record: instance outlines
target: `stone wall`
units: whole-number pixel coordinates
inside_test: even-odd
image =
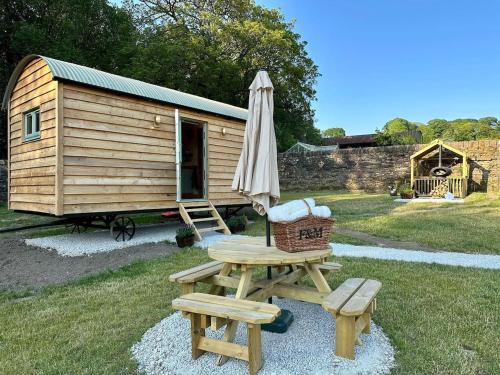
[[[8,165],[6,160],[0,160],[0,202],[5,202],[7,199],[7,190],[8,178],[7,165]]]
[[[351,149],[343,149],[326,152],[314,152],[295,154],[278,154],[278,164],[280,176],[280,186],[283,191],[290,190],[305,190],[336,189],[359,190],[385,192],[388,186],[393,184],[397,180],[403,181],[405,179],[409,182],[410,177],[409,156],[425,145],[410,145],[406,146],[397,146]],[[487,141],[453,142],[450,145],[466,152],[469,158],[470,174],[469,191],[486,191],[497,194],[500,190],[500,141],[494,140]],[[0,201],[5,201],[7,197],[7,161],[0,159]]]
[[[410,173],[409,156],[426,145],[406,145],[402,146],[392,146],[350,149],[343,149],[326,152],[314,152],[291,154],[278,154],[278,164],[280,175],[280,186],[282,190],[303,190],[336,189],[359,190],[384,192],[397,180],[410,180]],[[485,140],[483,141],[457,142],[448,143],[453,147],[465,151],[469,157],[470,175],[469,191],[486,191],[494,193],[499,192],[500,164],[500,140]]]

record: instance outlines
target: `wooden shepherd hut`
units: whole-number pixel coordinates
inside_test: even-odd
[[[9,209],[65,217],[69,216],[92,217],[108,214],[112,220],[119,213],[157,210],[178,209],[186,221],[190,222],[189,211],[217,206],[239,206],[247,204],[242,196],[231,190],[232,180],[242,147],[247,110],[223,103],[43,56],[29,55],[20,62],[11,76],[3,101],[3,108],[8,110],[9,193],[8,198]]]

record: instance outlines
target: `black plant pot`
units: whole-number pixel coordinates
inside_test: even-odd
[[[195,241],[195,236],[193,235],[185,237],[181,237],[175,236],[178,247],[182,248],[186,247],[193,246]]]
[[[243,224],[239,224],[237,225],[229,226],[231,233],[236,233],[241,232],[245,230],[245,225]]]
[[[414,193],[412,192],[401,192],[400,195],[401,199],[413,199],[414,197]]]

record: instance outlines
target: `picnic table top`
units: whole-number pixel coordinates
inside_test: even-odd
[[[213,245],[208,248],[208,255],[213,259],[229,263],[251,265],[290,265],[300,263],[321,261],[327,259],[331,254],[331,249],[316,250],[290,253],[280,250],[275,246],[272,240],[271,247],[267,247],[265,237],[252,237],[250,238],[241,238],[221,241]]]

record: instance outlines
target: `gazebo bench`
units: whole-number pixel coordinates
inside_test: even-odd
[[[181,292],[184,296],[184,294],[193,293],[196,282],[197,282],[219,273],[223,267],[224,263],[220,261],[215,261],[204,264],[173,274],[169,276],[169,282],[175,282],[181,284]]]
[[[355,354],[355,345],[359,340],[360,333],[370,333],[370,325],[371,317],[376,309],[376,296],[382,285],[379,281],[361,278],[353,278],[347,280],[324,299],[322,305],[325,310],[331,313],[336,320],[336,328],[335,351],[336,355],[354,360]]]
[[[182,296],[172,301],[172,308],[188,314],[191,322],[191,336],[192,358],[196,359],[205,352],[210,352],[247,361],[249,365],[249,374],[255,375],[262,365],[261,334],[261,324],[273,322],[280,314],[281,310],[275,305],[220,296],[200,293],[191,293]],[[247,332],[248,342],[247,346],[205,337],[205,330],[202,325],[202,320],[206,320],[207,316],[211,316],[234,321],[247,323]]]

